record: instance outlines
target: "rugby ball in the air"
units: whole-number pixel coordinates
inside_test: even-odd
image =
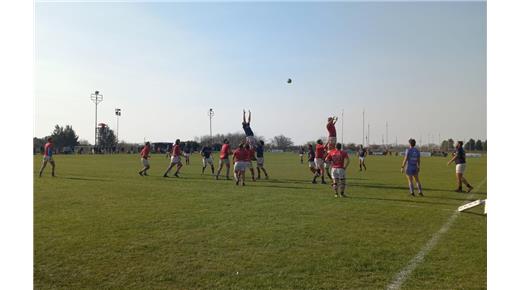
[[[287,81],[288,84],[291,84],[292,83],[292,79],[290,77]]]

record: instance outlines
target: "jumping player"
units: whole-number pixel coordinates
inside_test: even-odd
[[[181,159],[180,139],[177,139],[174,144],[171,151],[171,161],[166,171],[163,176],[164,177],[168,177],[168,174],[174,166],[177,166],[176,172],[174,174],[175,177],[179,177],[178,173],[183,165]]]
[[[243,110],[243,121],[242,125],[246,136],[246,143],[249,144],[254,147],[256,144],[256,140],[254,136],[254,134],[250,126],[251,118],[251,113],[252,112],[248,111],[249,115],[246,123],[246,112],[247,111]]]
[[[465,152],[463,148],[463,143],[462,141],[458,141],[457,143],[455,152],[451,155],[453,156],[448,163],[448,165],[455,161],[456,167],[456,174],[458,186],[456,190],[454,191],[458,192],[462,192],[462,183],[463,183],[467,186],[467,190],[468,194],[473,188],[465,178],[464,175],[466,168],[466,161]]]
[[[40,169],[39,173],[39,177],[41,177],[44,170],[48,162],[49,164],[50,162],[52,170],[51,174],[54,178],[55,176],[55,163],[53,159],[53,141],[52,137],[47,138],[47,142],[44,147],[44,155],[41,168]]]
[[[260,168],[263,172],[266,180],[269,179],[268,173],[264,167],[264,141],[262,140],[259,141],[259,146],[256,147],[256,158],[257,168],[256,166],[257,172],[257,179],[260,179],[261,177],[260,172]]]
[[[144,147],[141,151],[140,153],[141,159],[143,166],[144,166],[142,170],[137,173],[142,176],[147,176],[147,172],[150,168],[149,161],[148,159],[150,158],[149,153],[150,155],[150,144],[149,142],[145,142],[145,146]]]
[[[406,172],[410,193],[411,196],[415,196],[414,189],[413,181],[415,178],[416,187],[417,185],[419,195],[424,197],[421,184],[419,179],[420,163],[420,154],[419,149],[415,148],[416,142],[414,139],[410,139],[409,142],[410,147],[406,150],[404,159],[403,160],[401,168],[401,173],[405,172],[404,171],[404,167],[406,166]]]
[[[229,141],[228,139],[224,139],[223,144],[220,151],[219,162],[219,168],[215,177],[218,181],[220,173],[224,165],[226,166],[226,179],[228,180],[230,179],[229,175],[230,171],[230,165],[229,156],[231,152],[229,145]]]
[[[326,159],[331,160],[332,167],[331,172],[333,179],[333,188],[335,192],[335,197],[346,197],[346,195],[344,194],[346,186],[346,180],[345,182],[346,177],[345,170],[349,164],[349,160],[348,155],[345,151],[341,150],[343,146],[339,143],[337,143],[335,149],[330,151]],[[347,161],[345,166],[345,160]]]
[[[365,171],[367,170],[365,162],[365,159],[368,154],[367,149],[362,146],[364,145],[360,145],[360,148],[358,152],[359,162],[359,171],[362,171],[362,167],[363,169],[364,167]]]
[[[236,185],[239,185],[240,180],[241,181],[243,186],[245,186],[245,171],[246,169],[248,164],[247,159],[249,156],[249,154],[244,147],[244,143],[241,143],[237,149],[233,152],[234,174],[235,181]]]
[[[325,148],[321,139],[317,140],[317,141],[315,153],[315,160],[316,172],[313,179],[312,183],[317,183],[316,181],[317,177],[321,175],[321,182],[322,184],[326,184],[324,177],[325,173],[324,172],[324,166]]]
[[[204,174],[204,172],[208,164],[211,166],[211,171],[213,176],[214,174],[214,169],[213,160],[211,155],[212,153],[212,149],[208,146],[204,146],[201,151],[202,161],[203,166],[202,169],[202,173],[200,174]]]
[[[334,147],[337,141],[335,125],[338,119],[337,117],[329,117],[327,123],[326,127],[329,134],[329,136],[327,142],[328,144],[332,144],[333,148]]]

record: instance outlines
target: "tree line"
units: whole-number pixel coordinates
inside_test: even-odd
[[[472,137],[463,145],[464,150],[469,151],[487,151],[487,140],[483,141],[479,139],[475,141]],[[442,141],[440,148],[443,151],[453,151],[455,148],[455,142],[454,140],[450,138],[450,139]]]

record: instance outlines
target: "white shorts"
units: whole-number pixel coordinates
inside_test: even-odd
[[[341,168],[332,168],[331,171],[331,176],[335,179],[345,179],[345,169]]]
[[[148,159],[142,158],[141,157],[141,161],[143,165],[144,166],[148,167],[149,166],[149,162]]]
[[[308,161],[309,168],[314,168],[315,170],[316,166],[316,165],[314,161]]]
[[[324,164],[324,160],[321,158],[315,158],[315,164],[316,168],[322,168]]]
[[[462,163],[464,164],[457,164],[456,167],[456,173],[459,174],[464,174],[466,169],[466,163]]]
[[[174,164],[182,164],[180,157],[181,156],[172,156],[171,159],[171,163]]]
[[[251,144],[249,145],[255,146],[256,144],[256,140],[255,136],[246,136],[246,143]]]
[[[326,169],[330,167],[330,163],[332,162],[329,161],[324,161],[324,168]]]
[[[244,171],[246,170],[249,163],[250,162],[242,161],[239,161],[235,162],[234,166],[234,170],[237,171]]]
[[[230,162],[228,158],[224,159],[219,159],[219,166],[227,165],[225,166],[229,167],[230,163]]]
[[[206,167],[209,163],[209,165],[213,165],[213,159],[211,158],[204,158],[202,159],[203,167]]]
[[[184,157],[187,158],[191,157],[190,156],[190,153],[184,153]]]
[[[364,162],[365,157],[359,157],[359,161],[362,162]]]
[[[256,160],[257,166],[258,167],[263,167],[264,163],[264,158],[262,157],[257,157],[257,162]]]
[[[43,159],[43,161],[52,162],[53,160],[52,156],[44,156]]]

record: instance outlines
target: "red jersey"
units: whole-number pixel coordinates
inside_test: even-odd
[[[150,151],[150,147],[148,146],[143,146],[145,147],[141,150],[140,154],[142,158],[147,159],[149,156]]]
[[[220,151],[220,159],[227,159],[229,154],[229,144],[223,144],[223,145]]]
[[[336,130],[335,126],[333,122],[329,122],[326,127],[329,133],[329,137],[336,137]]]
[[[334,149],[328,153],[326,160],[328,160],[332,161],[332,168],[344,168],[344,163],[345,159],[348,159],[348,154],[344,151],[336,149]]]
[[[176,157],[180,156],[181,154],[181,150],[179,145],[174,145],[172,149],[173,156]]]
[[[52,152],[53,144],[49,142],[47,142],[44,147],[44,156],[52,156]]]
[[[249,157],[249,153],[244,149],[237,149],[233,152],[233,156],[236,162],[237,161],[248,161],[247,158]]]
[[[316,147],[315,154],[315,158],[319,158],[323,159],[325,155],[325,149],[324,145],[320,144],[317,144]]]

